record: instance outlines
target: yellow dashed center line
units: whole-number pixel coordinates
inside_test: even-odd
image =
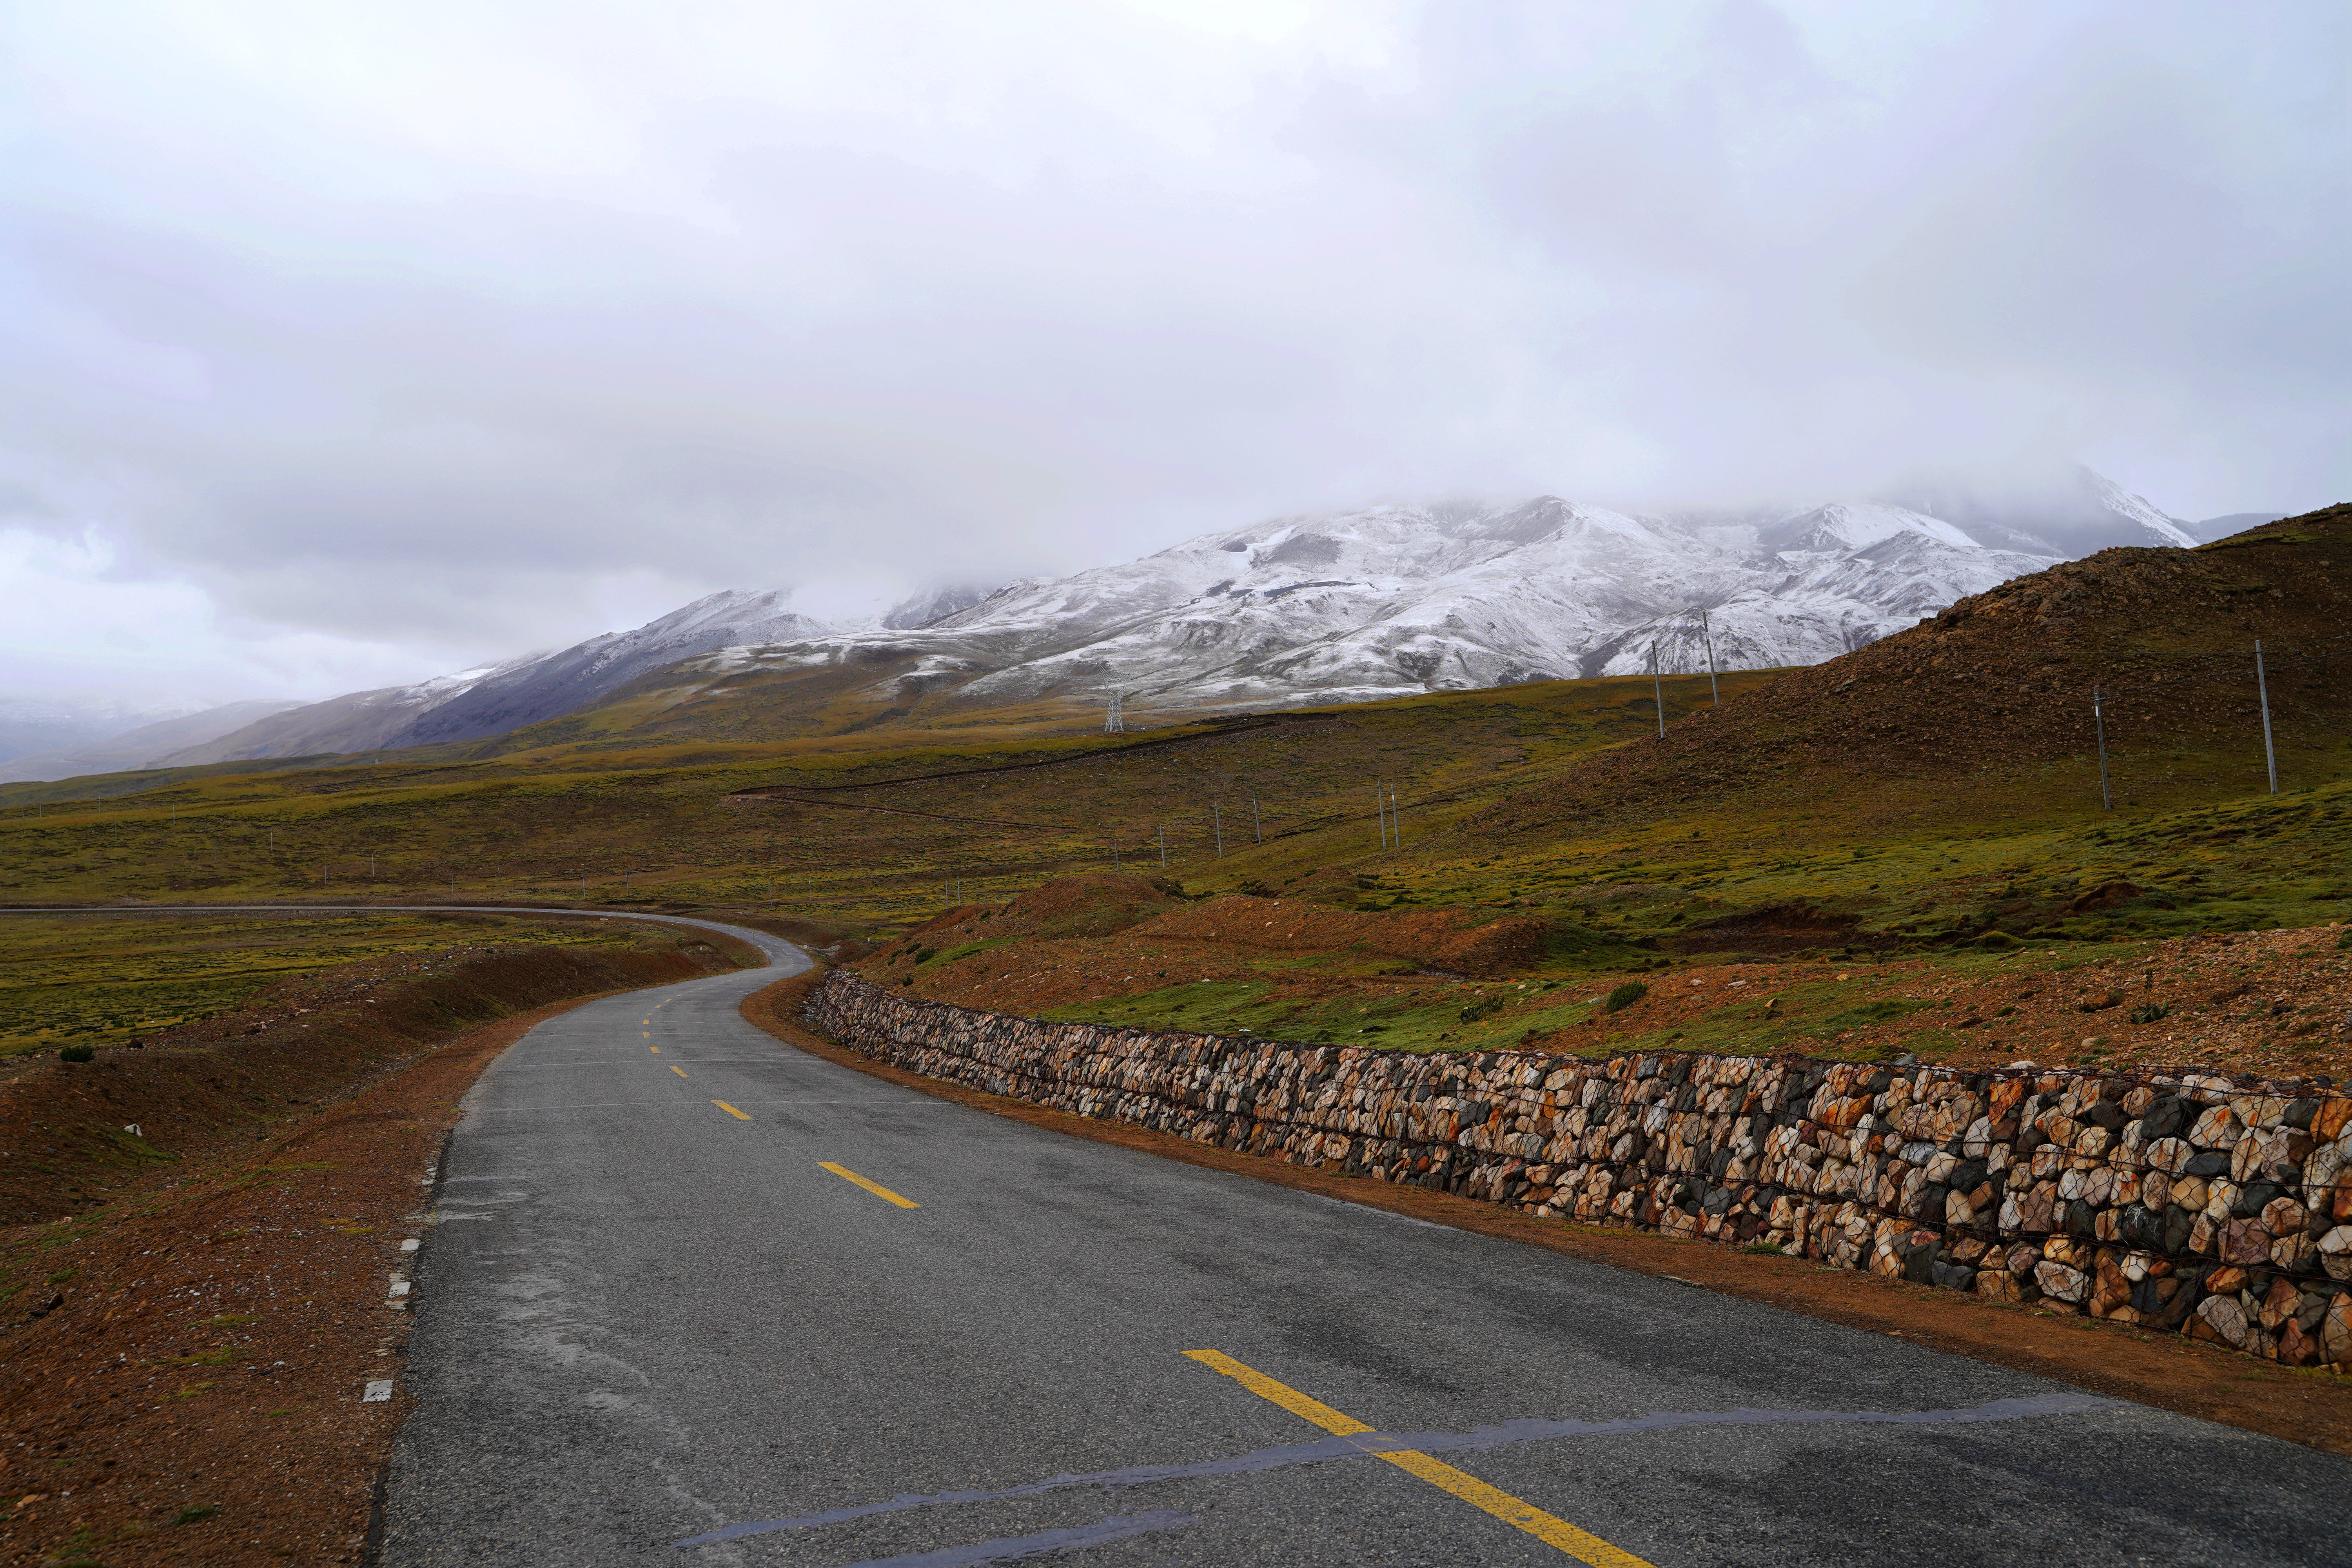
[[[723,1100],[713,1099],[712,1103],[739,1120],[751,1121],[751,1117]]]
[[[1425,1454],[1412,1450],[1390,1451],[1366,1449],[1368,1453],[1420,1478],[1596,1568],[1653,1568],[1645,1561]],[[1337,1436],[1349,1437],[1376,1430],[1213,1349],[1187,1351],[1183,1353],[1239,1382],[1250,1391]]]
[[[820,1162],[821,1167],[903,1209],[918,1209],[920,1205],[841,1165],[831,1162]]]
[[[660,1054],[660,1047],[656,1047],[649,1046],[649,1051],[655,1054]]]
[[[672,1064],[669,1069],[685,1079],[688,1075],[683,1068]]]

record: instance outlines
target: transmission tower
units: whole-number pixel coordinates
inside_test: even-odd
[[[1123,718],[1123,691],[1113,689],[1108,693],[1107,700],[1108,704],[1105,733],[1123,733],[1127,731]]]

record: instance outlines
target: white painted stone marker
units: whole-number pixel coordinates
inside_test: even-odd
[[[366,1383],[362,1397],[362,1403],[389,1402],[393,1396],[394,1380],[371,1380]]]
[[[417,1250],[420,1244],[418,1238],[403,1239],[398,1249],[403,1252],[414,1252]]]

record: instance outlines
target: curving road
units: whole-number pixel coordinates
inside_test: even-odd
[[[1048,1555],[1076,1563],[1507,1564],[2301,1563],[2347,1561],[2347,1460],[1674,1284],[1040,1130],[888,1085],[779,1045],[736,1011],[777,968],[701,979],[584,1005],[537,1028],[494,1064],[466,1102],[419,1262],[408,1417],[388,1484],[382,1561],[390,1565],[978,1564]],[[807,962],[772,936],[733,931],[792,970]]]
[[[464,1104],[417,1263],[407,1392],[415,1396],[388,1476],[379,1561],[392,1568],[763,1564],[944,1568],[1046,1557],[1076,1564],[2295,1564],[2352,1563],[2352,1461],[1750,1303],[1028,1126],[887,1084],[784,1047],[740,1017],[740,1000],[809,960],[767,933],[677,917],[630,917],[721,931],[761,951],[770,965],[585,1004],[534,1029],[492,1064]]]

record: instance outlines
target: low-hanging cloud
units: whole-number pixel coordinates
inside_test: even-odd
[[[148,684],[311,694],[578,637],[722,586],[895,584],[1079,568],[1277,510],[1397,496],[1547,490],[1622,504],[1850,493],[1915,465],[2086,459],[2181,515],[2321,504],[2347,491],[2345,22],[2324,5],[547,5],[473,2],[388,8],[228,4],[19,8],[5,21],[0,271],[0,529],[24,616],[1,650],[0,689],[133,683],[141,636],[177,658]]]

